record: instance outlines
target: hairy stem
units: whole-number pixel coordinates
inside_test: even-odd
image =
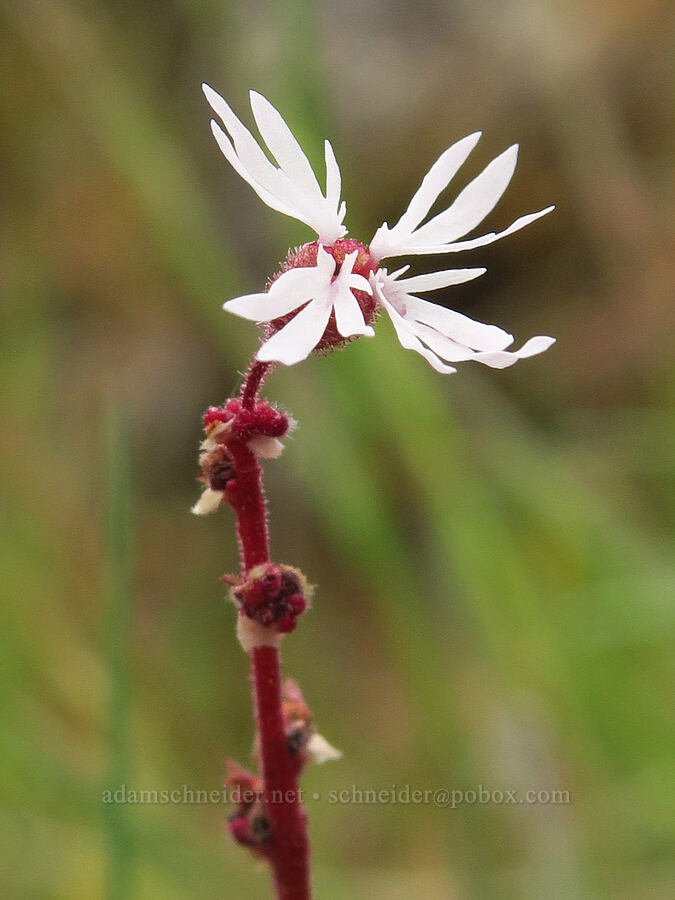
[[[263,471],[254,452],[250,450],[244,442],[239,440],[230,440],[227,446],[234,462],[236,474],[236,495],[234,500],[242,561],[242,569],[245,574],[252,568],[269,561],[269,537],[263,481]]]
[[[255,647],[251,652],[252,676],[264,787],[263,796],[271,832],[270,858],[273,866],[278,897],[282,900],[308,900],[311,896],[309,865],[309,849],[305,813],[300,801],[296,766],[288,750],[281,705],[281,689],[280,656],[277,647]]]
[[[263,798],[270,830],[268,853],[273,869],[277,894],[280,900],[310,900],[311,895],[308,840],[305,814],[298,786],[297,766],[288,748],[282,707],[280,653],[275,646],[256,646],[251,649],[251,673],[263,786]],[[237,484],[235,506],[243,570],[246,574],[251,568],[270,561],[269,543],[262,469],[256,456],[243,441],[233,440],[228,444],[235,466]],[[252,408],[271,364],[253,361],[239,395],[245,408]]]
[[[272,363],[258,361],[254,359],[251,363],[241,389],[240,398],[244,408],[249,409],[253,407],[257,398],[260,389],[263,383],[273,366]]]

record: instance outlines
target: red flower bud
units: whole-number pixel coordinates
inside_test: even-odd
[[[306,608],[306,601],[303,595],[299,594],[293,594],[287,598],[287,602],[293,612],[296,616],[303,613]]]
[[[304,577],[300,571],[287,566],[268,563],[251,570],[247,579],[234,584],[232,591],[232,597],[242,614],[268,628],[272,628],[281,633],[288,633],[296,627],[297,617],[303,613],[307,607],[306,591],[308,590]]]
[[[231,417],[223,408],[210,405],[203,415],[203,424],[206,431],[210,426],[217,422],[224,422]]]

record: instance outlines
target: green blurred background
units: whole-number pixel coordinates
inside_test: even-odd
[[[103,789],[218,789],[226,755],[247,764],[253,738],[246,661],[233,636],[234,615],[218,576],[237,567],[231,515],[192,518],[201,410],[232,392],[256,344],[255,328],[219,310],[225,298],[260,289],[288,246],[311,237],[307,229],[268,210],[227,166],[211,136],[200,81],[216,86],[248,124],[247,88],[257,87],[279,107],[320,169],[323,136],[330,136],[341,165],[351,233],[367,239],[382,220],[394,221],[433,160],[451,142],[478,128],[485,135],[457,181],[460,185],[514,140],[521,140],[520,166],[487,231],[554,201],[558,211],[515,237],[449,261],[488,267],[488,275],[436,299],[514,331],[519,342],[537,332],[558,336],[553,350],[501,373],[466,364],[446,378],[400,347],[383,319],[373,340],[274,374],[266,391],[301,423],[281,459],[267,465],[275,558],[301,567],[318,587],[313,610],[285,647],[285,671],[300,680],[322,733],[344,751],[344,760],[307,771],[303,785],[324,798],[309,802],[318,898],[672,898],[672,639],[674,464],[672,275],[667,253],[670,120],[669,5],[659,0],[456,2],[302,2],[1,0],[2,323],[3,459],[0,787],[0,893],[6,898],[265,898],[268,876],[227,839],[223,804],[103,804]],[[328,791],[360,789],[566,790],[571,803],[523,805],[329,804]]]

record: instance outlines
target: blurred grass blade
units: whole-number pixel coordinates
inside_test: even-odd
[[[106,787],[113,792],[129,781],[129,750],[128,729],[131,704],[130,653],[130,631],[133,584],[133,545],[134,539],[132,518],[131,457],[129,437],[124,418],[118,406],[111,404],[105,425],[106,486],[104,532],[104,611],[102,640],[109,681],[109,693],[106,719],[107,779]],[[106,895],[111,900],[129,897],[133,863],[133,840],[125,804],[113,802],[104,805],[109,851]]]

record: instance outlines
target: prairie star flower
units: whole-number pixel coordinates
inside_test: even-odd
[[[306,358],[320,343],[329,324],[330,317],[334,315],[337,332],[344,338],[363,335],[374,336],[373,328],[366,324],[354,290],[372,294],[372,289],[366,277],[352,271],[359,252],[357,248],[344,256],[337,273],[338,262],[322,245],[317,244],[315,265],[289,268],[273,281],[268,292],[242,296],[227,302],[225,309],[245,318],[257,321],[272,321],[303,307],[294,317],[263,344],[256,357],[261,361],[277,361],[290,365]]]
[[[453,269],[401,278],[408,265],[390,274],[380,261],[391,257],[451,253],[483,246],[517,231],[551,211],[553,206],[518,218],[506,229],[466,239],[466,235],[482,222],[505,191],[515,171],[518,148],[515,144],[498,156],[460,192],[450,206],[425,222],[431,209],[477,143],[481,133],[470,134],[444,151],[428,172],[397,224],[390,228],[386,222],[379,227],[368,246],[345,236],[345,202],[340,202],[341,174],[329,141],[325,142],[326,186],[324,194],[304,152],[278,111],[261,94],[251,91],[251,108],[260,133],[277,166],[271,161],[256,140],[217,93],[204,84],[204,93],[228,133],[212,120],[212,130],[226,159],[267,205],[310,226],[319,238],[291,252],[265,292],[238,297],[223,304],[226,311],[266,325],[265,338],[256,358],[262,362],[279,362],[289,365],[299,362],[315,350],[330,350],[359,336],[375,334],[371,326],[380,310],[388,312],[403,348],[416,350],[440,373],[457,371],[450,363],[472,360],[500,369],[542,352],[554,343],[554,337],[534,336],[517,351],[506,350],[515,340],[511,334],[495,325],[481,323],[416,295],[473,280],[486,272],[485,268]]]

